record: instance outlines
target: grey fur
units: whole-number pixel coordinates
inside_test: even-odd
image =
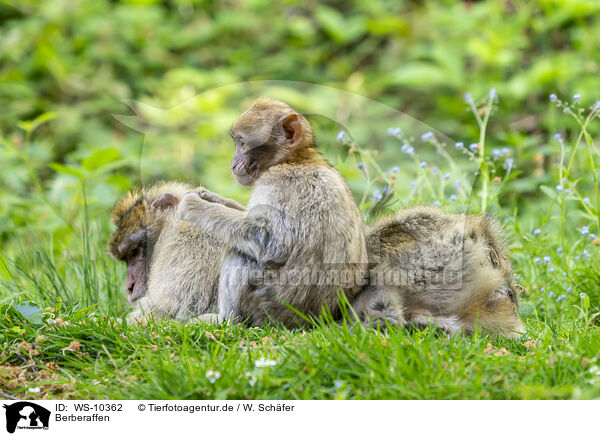
[[[251,324],[261,324],[268,320],[292,327],[305,323],[286,307],[283,301],[305,314],[318,316],[323,305],[336,313],[340,283],[325,285],[288,283],[285,278],[288,273],[306,268],[322,272],[347,268],[357,275],[366,267],[367,256],[360,215],[352,197],[340,175],[330,167],[310,162],[306,164],[281,164],[270,168],[257,180],[246,212],[204,201],[195,193],[186,194],[179,206],[181,217],[197,224],[200,231],[224,240],[227,247],[222,266],[219,287],[219,314],[221,318],[249,319]],[[254,285],[246,282],[244,274],[272,272],[279,283]],[[358,285],[345,290],[350,299],[359,291]]]
[[[148,245],[147,256],[147,283],[145,295],[133,304],[134,309],[128,316],[128,320],[142,320],[149,317],[164,317],[185,321],[199,314],[217,310],[217,293],[220,262],[223,251],[223,244],[213,237],[202,233],[193,225],[179,219],[175,215],[176,208],[153,209],[149,206],[163,194],[169,193],[180,199],[193,188],[188,185],[172,182],[156,184],[152,186],[133,191],[122,198],[113,210],[113,221],[117,227],[111,237],[110,248],[114,258],[119,256],[114,248],[130,234],[137,231],[146,232]]]
[[[415,324],[421,326],[433,324],[452,333],[460,331],[470,333],[478,326],[489,332],[516,338],[525,329],[519,317],[517,294],[513,288],[513,279],[507,252],[498,226],[490,217],[473,215],[447,215],[432,207],[415,207],[400,212],[395,216],[382,220],[367,231],[369,257],[374,271],[382,275],[395,273],[400,276],[400,283],[370,283],[352,305],[363,321],[370,323],[385,320],[395,325]]]
[[[305,315],[319,315],[324,307],[337,315],[339,294],[342,290],[351,300],[361,288],[359,284],[342,282],[335,274],[347,270],[352,277],[360,277],[367,265],[367,251],[360,213],[348,188],[340,174],[321,159],[313,148],[312,133],[307,120],[284,103],[261,98],[236,121],[231,133],[235,141],[242,133],[248,142],[236,144],[236,153],[232,167],[240,182],[253,184],[253,192],[246,211],[206,201],[195,193],[186,193],[178,207],[180,217],[197,225],[200,231],[225,242],[226,248],[220,273],[218,319],[231,319],[257,325],[269,321],[291,327],[305,325],[305,321],[285,305],[290,305]],[[330,282],[296,279],[298,271],[318,272],[314,278],[332,277]],[[288,116],[298,121],[293,124],[294,135],[288,139],[280,121]],[[295,141],[291,147],[285,142]]]
[[[365,322],[371,324],[384,320],[398,326],[414,325],[423,326],[431,324],[452,333],[463,331],[470,334],[478,325],[491,332],[512,336],[524,329],[517,313],[517,298],[513,289],[510,265],[499,227],[489,217],[470,215],[445,215],[435,208],[415,207],[400,212],[394,216],[380,221],[367,230],[368,252],[374,279],[380,274],[399,271],[416,273],[399,286],[368,284],[356,297],[353,307]],[[115,214],[121,216],[127,213],[135,215],[123,228],[118,228],[113,234],[122,239],[124,233],[145,229],[156,236],[149,266],[148,290],[128,318],[139,320],[149,316],[168,317],[183,321],[193,318],[198,321],[215,322],[224,318],[207,313],[217,311],[217,296],[220,265],[225,244],[199,231],[198,227],[177,218],[174,209],[148,210],[147,205],[167,191],[180,199],[191,190],[190,186],[168,182],[147,188],[140,193],[127,195],[115,208]],[[251,214],[243,206],[201,188],[185,196],[189,201],[198,195],[211,200],[217,210],[224,214],[244,212],[246,224],[259,220],[262,213],[271,213],[285,225],[296,223],[294,233],[310,233],[314,227],[283,219],[286,215],[267,207],[256,207],[250,202]],[[242,304],[257,305],[262,309],[253,314],[253,321],[260,323],[268,319],[267,313],[288,317],[290,311],[268,298],[268,293],[262,288]],[[312,171],[299,170],[298,186],[292,188],[314,193],[314,188],[307,181],[315,178]],[[323,258],[334,258],[335,241],[329,239],[323,247],[314,246],[312,251],[322,249]],[[336,184],[337,173],[318,165],[313,169],[330,183]],[[329,225],[331,220],[319,220],[323,225],[319,232],[342,231],[344,225]],[[266,250],[262,259],[280,262],[282,250]],[[443,283],[423,279],[423,274],[432,272],[446,274]],[[274,189],[278,195],[274,200],[293,204],[288,197],[293,191]],[[310,294],[311,288],[302,288],[310,304],[319,304],[318,293]],[[131,205],[137,202],[139,194],[148,200],[136,211],[131,211]],[[260,248],[250,243],[245,247],[253,253],[260,253]],[[320,205],[309,202],[305,209],[313,211]],[[286,247],[294,245],[296,240],[292,237],[284,243]],[[215,226],[222,226],[221,217],[215,217]],[[232,261],[248,261],[236,254]],[[297,252],[293,256],[304,257],[305,249]],[[261,183],[254,192],[261,198]],[[325,192],[310,199],[316,203]],[[265,187],[270,187],[273,180],[265,179]],[[286,251],[292,266],[294,258]],[[340,195],[338,202],[343,202],[346,195]],[[295,170],[292,165],[283,172]],[[343,241],[342,234],[333,236]]]

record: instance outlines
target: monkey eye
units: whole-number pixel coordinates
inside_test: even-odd
[[[243,138],[239,138],[238,140],[240,145],[243,145],[241,146],[245,145],[245,142]]]
[[[131,260],[135,258],[140,254],[141,248],[139,245],[133,245],[129,250],[126,256],[126,260]]]

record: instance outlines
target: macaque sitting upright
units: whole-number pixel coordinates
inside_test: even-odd
[[[225,250],[220,272],[217,320],[229,319],[254,325],[270,322],[294,328],[308,323],[303,316],[319,316],[324,308],[337,317],[340,291],[352,299],[361,288],[360,281],[367,266],[367,252],[360,213],[350,191],[340,174],[325,162],[316,151],[311,128],[307,119],[285,103],[260,97],[235,123],[230,133],[236,146],[231,168],[238,182],[254,188],[246,210],[238,210],[213,201],[210,193],[192,192],[185,195],[178,206],[178,213],[181,218],[196,225],[201,232],[223,242]]]

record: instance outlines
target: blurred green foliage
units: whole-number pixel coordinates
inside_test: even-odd
[[[548,181],[554,150],[547,143],[559,124],[570,129],[576,125],[564,117],[557,125],[557,111],[548,110],[548,94],[581,94],[583,106],[600,97],[600,3],[593,0],[487,1],[483,2],[370,0],[308,2],[252,0],[215,2],[208,0],[92,0],[4,0],[0,2],[0,128],[0,238],[5,256],[14,252],[29,236],[49,235],[57,250],[80,232],[86,196],[89,216],[106,232],[108,211],[118,196],[129,186],[161,177],[175,177],[207,185],[211,189],[245,200],[249,192],[235,184],[229,173],[230,147],[226,128],[252,99],[262,92],[298,105],[301,110],[330,115],[322,127],[316,122],[317,137],[325,153],[343,173],[359,199],[365,188],[363,174],[335,148],[335,135],[342,124],[360,144],[376,149],[376,156],[391,167],[404,161],[397,142],[385,137],[385,129],[408,120],[390,108],[404,112],[458,141],[475,142],[479,132],[461,98],[465,91],[483,97],[493,86],[501,97],[487,132],[490,146],[510,146],[520,169],[529,176],[513,182],[508,207],[523,206],[542,195],[537,186]],[[389,113],[380,119],[376,103],[367,104],[358,120],[344,115],[346,96],[332,98],[318,87],[304,91],[293,84],[261,84],[260,80],[282,80],[318,84],[347,91],[390,105]],[[112,114],[133,115],[127,103],[141,116],[130,124],[119,122]],[[151,108],[172,108],[162,115]],[[144,134],[128,128],[133,124]]]

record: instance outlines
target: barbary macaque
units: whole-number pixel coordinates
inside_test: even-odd
[[[394,325],[432,325],[452,333],[461,332],[470,333],[479,326],[490,332],[512,337],[525,330],[517,314],[518,300],[512,281],[510,265],[499,228],[490,218],[483,216],[442,214],[437,208],[413,207],[378,222],[366,231],[373,282],[357,295],[353,307],[363,321],[372,324],[378,320],[385,320]],[[128,318],[135,319],[150,316],[170,317],[184,321],[216,309],[220,255],[223,249],[222,244],[201,236],[197,228],[174,218],[174,210],[183,194],[190,191],[190,186],[171,182],[133,191],[122,198],[114,208],[113,221],[117,228],[111,237],[110,250],[114,257],[128,263],[126,286],[131,301],[138,306]],[[246,210],[240,204],[200,188],[203,197],[237,210]],[[182,262],[179,268],[164,267],[168,252]],[[148,276],[155,277],[146,286]],[[384,281],[401,280],[396,284]]]
[[[436,208],[420,206],[401,211],[395,215],[381,220],[366,231],[370,262],[373,267],[370,283],[352,305],[362,321],[371,324],[384,320],[393,325],[435,326],[451,333],[462,332],[469,334],[476,328],[509,337],[517,337],[526,330],[518,314],[518,297],[513,280],[508,253],[502,238],[499,226],[489,217],[463,214],[444,214]]]
[[[127,317],[131,320],[140,320],[149,316],[173,318],[184,322],[197,315],[216,310],[220,259],[223,252],[223,243],[212,236],[201,233],[198,228],[175,217],[176,207],[184,194],[192,190],[191,186],[174,182],[167,182],[133,190],[118,201],[113,210],[111,219],[116,228],[111,235],[108,246],[110,254],[116,259],[127,263],[126,290],[129,295],[129,301],[137,308]],[[215,194],[206,191],[214,201],[226,201]],[[240,206],[228,199],[226,204]]]
[[[224,242],[225,248],[220,274],[217,319],[259,325],[268,322],[293,327],[309,324],[297,311],[306,316],[319,316],[324,308],[337,316],[340,291],[352,300],[358,292],[367,266],[366,243],[360,214],[352,195],[340,174],[325,162],[316,151],[311,127],[306,118],[284,103],[266,98],[259,98],[235,123],[230,132],[236,147],[231,166],[238,183],[254,187],[246,210],[229,207],[221,202],[212,202],[210,195],[194,192],[184,195],[178,207],[178,215],[184,220],[191,222],[204,234]]]

